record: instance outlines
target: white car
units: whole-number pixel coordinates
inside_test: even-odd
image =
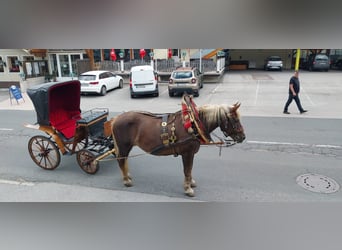
[[[82,73],[78,78],[81,84],[81,93],[97,93],[101,95],[106,95],[107,91],[117,88],[123,88],[123,78],[120,76],[113,73],[109,71],[97,70],[93,71],[90,71]]]

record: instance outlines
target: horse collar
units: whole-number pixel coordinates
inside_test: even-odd
[[[203,124],[199,117],[199,113],[196,105],[193,101],[191,96],[184,94],[182,98],[182,115],[183,125],[187,132],[200,140],[201,144],[206,144],[210,143],[210,141],[206,135],[206,129]]]

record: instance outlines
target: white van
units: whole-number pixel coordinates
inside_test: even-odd
[[[142,65],[144,66],[135,66],[131,68],[130,75],[130,94],[132,98],[137,97],[135,96],[148,95],[159,96],[159,91],[158,86],[157,75],[156,73],[151,66],[147,65]]]

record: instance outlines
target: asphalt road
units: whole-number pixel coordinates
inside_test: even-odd
[[[245,128],[247,138],[244,143],[221,149],[214,146],[202,146],[195,158],[193,175],[198,184],[195,198],[184,197],[182,185],[183,179],[181,157],[160,157],[145,155],[129,159],[134,186],[130,189],[123,186],[120,172],[115,161],[110,158],[100,163],[100,170],[94,175],[88,175],[79,168],[75,156],[63,156],[61,164],[55,171],[42,170],[33,163],[28,153],[27,142],[33,135],[42,134],[38,131],[24,128],[23,123],[35,123],[35,114],[27,99],[25,104],[8,106],[1,109],[0,143],[1,161],[0,166],[1,178],[0,185],[8,185],[7,181],[18,182],[11,189],[19,200],[28,200],[21,195],[22,190],[33,188],[21,184],[28,183],[50,185],[63,185],[54,188],[54,193],[43,185],[37,194],[32,191],[24,193],[30,195],[32,200],[59,200],[114,201],[142,200],[151,201],[342,201],[341,190],[328,194],[308,191],[297,184],[296,179],[299,175],[311,173],[329,177],[342,185],[341,159],[342,155],[342,124],[340,108],[342,102],[341,73],[337,72],[322,73],[318,72],[306,72],[302,74],[302,98],[303,106],[310,111],[304,115],[299,115],[294,104],[290,107],[291,116],[282,114],[282,106],[286,100],[287,84],[291,72],[233,72],[224,76],[220,82],[205,85],[199,98],[195,98],[196,105],[241,101],[241,121]],[[81,97],[81,109],[86,110],[96,107],[109,107],[111,117],[125,110],[145,110],[158,113],[177,111],[180,107],[180,97],[168,98],[166,83],[162,83],[160,87],[161,93],[158,98],[151,97],[130,99],[128,86],[110,92],[104,97],[90,95]],[[135,148],[130,155],[143,153],[140,149]],[[0,104],[4,104],[8,101],[3,93]],[[3,196],[3,200],[13,200],[13,196]],[[327,79],[325,85],[319,84],[323,79]],[[93,195],[89,195],[88,188],[94,191]]]

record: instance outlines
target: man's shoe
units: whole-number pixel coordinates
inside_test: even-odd
[[[308,112],[308,110],[303,110],[299,113],[302,114]]]
[[[290,114],[290,112],[286,111],[282,112],[285,114]]]

